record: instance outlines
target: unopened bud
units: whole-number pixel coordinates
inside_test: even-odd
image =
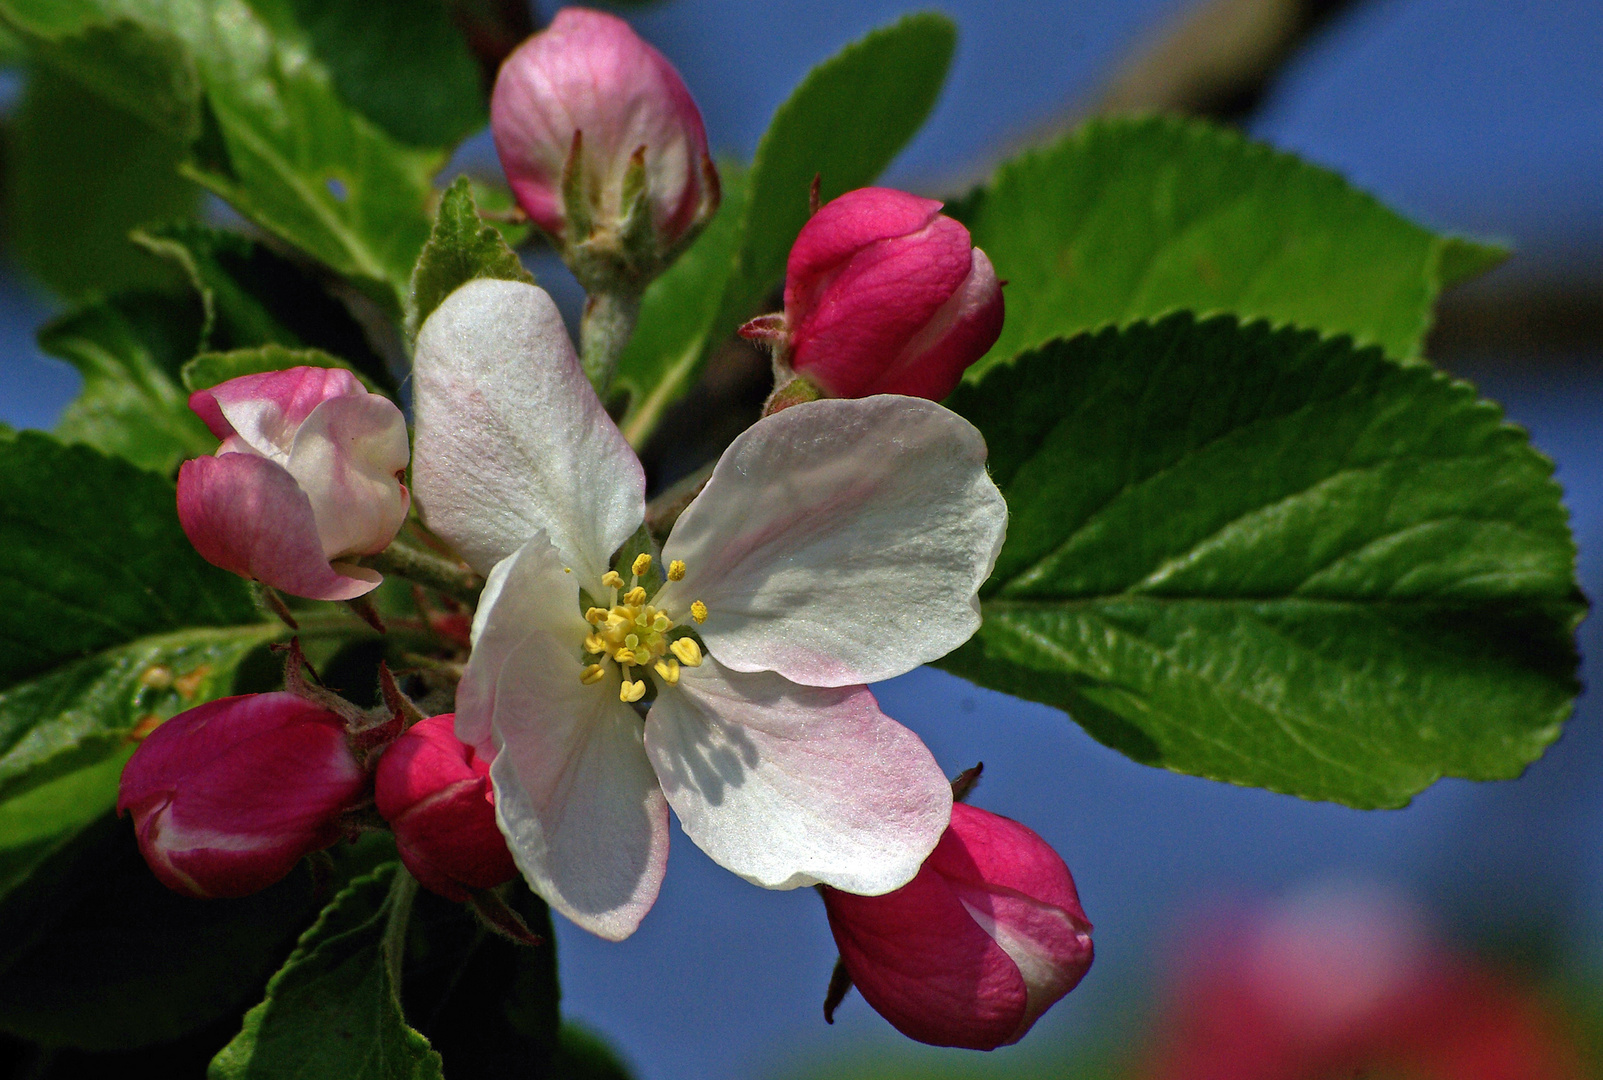
[[[375,799],[380,814],[391,826],[402,863],[422,885],[452,900],[467,900],[471,890],[489,889],[512,878],[517,871],[495,819],[494,793],[489,774],[491,760],[455,736],[453,713],[427,718],[406,730],[381,756],[375,775]]]
[[[882,187],[850,191],[822,207],[803,227],[788,257],[783,316],[763,316],[741,329],[744,335],[777,348],[790,369],[830,396],[852,398],[884,393],[942,399],[954,389],[966,368],[985,354],[1000,334],[1005,313],[1001,287],[988,257],[973,246],[967,228],[940,213],[941,203]]]
[[[223,443],[214,456],[185,461],[179,473],[177,503],[180,522],[198,552],[215,565],[293,595],[326,600],[348,600],[368,593],[382,581],[380,573],[345,560],[384,550],[406,519],[411,497],[402,481],[410,453],[405,417],[390,399],[368,392],[349,370],[309,367],[239,377],[191,395],[190,406]]]
[[[570,7],[559,11],[551,25],[522,44],[502,65],[491,99],[491,131],[512,191],[532,220],[558,241],[582,283],[592,290],[608,275],[634,279],[639,286],[665,266],[717,209],[719,190],[701,116],[678,73],[660,53],[638,37],[624,20],[599,11]]]
[[[174,890],[197,898],[245,896],[284,878],[304,855],[331,845],[343,835],[338,816],[357,802],[367,787],[367,775],[351,751],[342,719],[292,694],[281,692],[220,699],[179,714],[150,732],[125,766],[119,787],[118,812],[133,814],[139,847],[157,878]]]
[[[847,971],[867,1002],[907,1037],[933,1044],[986,1050],[1018,1041],[1046,1009],[1075,987],[1092,963],[1091,926],[1082,911],[1071,875],[1060,857],[1035,832],[1009,819],[959,803],[954,805],[950,826],[911,883],[886,895],[869,897],[822,888],[830,925]]]

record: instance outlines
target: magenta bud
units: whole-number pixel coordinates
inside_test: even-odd
[[[494,793],[489,776],[490,760],[455,736],[453,713],[424,719],[403,733],[382,755],[376,771],[376,801],[379,812],[391,826],[403,865],[427,888],[452,900],[467,901],[472,890],[488,889],[510,880],[518,872],[495,819]]]
[[[304,855],[331,845],[343,835],[339,815],[361,799],[367,785],[367,775],[352,753],[341,718],[287,692],[223,698],[188,710],[159,725],[146,737],[124,768],[119,786],[118,812],[133,814],[139,848],[156,876],[171,889],[196,898],[237,897],[254,893],[284,878]]]
[[[621,230],[640,179],[658,246],[671,248],[716,205],[718,197],[702,119],[691,95],[673,66],[617,16],[570,6],[559,11],[547,29],[530,37],[503,62],[491,98],[491,131],[512,191],[532,220],[551,235],[571,244],[583,242],[592,228],[604,234]],[[568,206],[564,189],[582,200],[582,205]],[[631,168],[644,169],[631,183]],[[591,229],[569,228],[586,222]]]
[[[191,395],[190,406],[222,442],[215,456],[185,461],[178,476],[178,515],[185,532],[200,554],[215,565],[294,595],[323,600],[350,600],[376,588],[383,576],[346,560],[385,549],[405,521],[411,499],[403,480],[410,453],[405,418],[390,399],[368,392],[349,370],[299,367],[282,371],[243,376]]]
[[[940,212],[942,203],[890,189],[865,187],[845,194],[822,207],[802,228],[788,259],[782,343],[792,369],[835,398],[890,393],[941,400],[954,389],[966,368],[982,356],[999,337],[1005,312],[1001,288],[988,257],[972,245],[968,229]],[[742,331],[757,338],[771,326]]]
[[[950,826],[911,883],[886,895],[869,897],[822,888],[831,929],[848,973],[866,1001],[902,1033],[924,1043],[988,1050],[1018,1041],[1045,1010],[1075,987],[1092,964],[1091,926],[1082,911],[1070,872],[1058,854],[1030,829],[1009,819],[959,803],[954,805]]]

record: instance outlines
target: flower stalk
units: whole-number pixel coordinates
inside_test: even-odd
[[[592,292],[586,304],[580,327],[581,360],[584,371],[598,395],[605,403],[621,356],[633,332],[640,309],[640,294],[625,287]]]
[[[457,599],[471,603],[476,601],[484,583],[483,578],[462,563],[433,553],[421,547],[398,538],[385,549],[364,559],[363,564],[383,573],[392,573],[433,588]]]

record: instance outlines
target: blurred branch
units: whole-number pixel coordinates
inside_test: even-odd
[[[1446,293],[1439,302],[1437,321],[1428,338],[1425,354],[1453,369],[1505,366],[1515,359],[1523,366],[1544,362],[1598,364],[1597,350],[1603,343],[1603,285],[1592,279],[1572,282],[1542,281],[1489,282]]]
[[[492,86],[501,63],[510,52],[536,29],[531,0],[448,0],[448,9],[453,21],[464,36],[479,65],[486,89]]]

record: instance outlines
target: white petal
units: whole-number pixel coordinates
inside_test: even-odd
[[[977,590],[989,575],[1006,532],[1006,503],[985,470],[986,445],[978,431],[962,417],[924,399],[884,395],[854,400],[825,400],[794,406],[762,420],[742,434],[721,457],[708,484],[676,523],[662,557],[687,563],[687,577],[664,588],[655,602],[680,617],[692,600],[703,600],[711,613],[700,631],[712,655],[738,671],[772,670],[807,686],[842,686],[888,679],[946,654],[968,639],[980,624]]]
[[[534,531],[545,529],[564,560],[594,589],[613,551],[632,535],[644,518],[644,474],[640,463],[596,397],[582,371],[557,309],[544,291],[524,283],[479,278],[456,290],[427,318],[418,335],[414,366],[415,420],[414,487],[427,523],[482,573],[517,549]]]
[[[759,886],[783,890],[821,882],[856,894],[878,895],[900,887],[914,876],[946,828],[951,814],[951,788],[929,751],[915,734],[882,713],[867,687],[817,688],[800,686],[771,673],[732,673],[709,658],[701,667],[683,669],[678,687],[663,687],[646,723],[646,752],[687,835],[718,863]]]
[[[387,398],[364,392],[361,396],[333,397],[316,406],[296,433],[286,467],[310,501],[324,553],[330,558],[374,553],[386,547],[406,520],[410,497],[396,475],[405,470],[411,452],[403,413]]]
[[[458,736],[480,746],[487,730],[497,751],[490,774],[496,791],[497,819],[528,885],[575,923],[607,939],[618,940],[631,934],[654,902],[665,870],[668,844],[666,802],[643,750],[642,724],[634,710],[619,701],[616,673],[590,687],[580,684],[579,644],[588,628],[578,614],[577,583],[542,533],[492,571],[475,625],[475,647],[458,693]]]

